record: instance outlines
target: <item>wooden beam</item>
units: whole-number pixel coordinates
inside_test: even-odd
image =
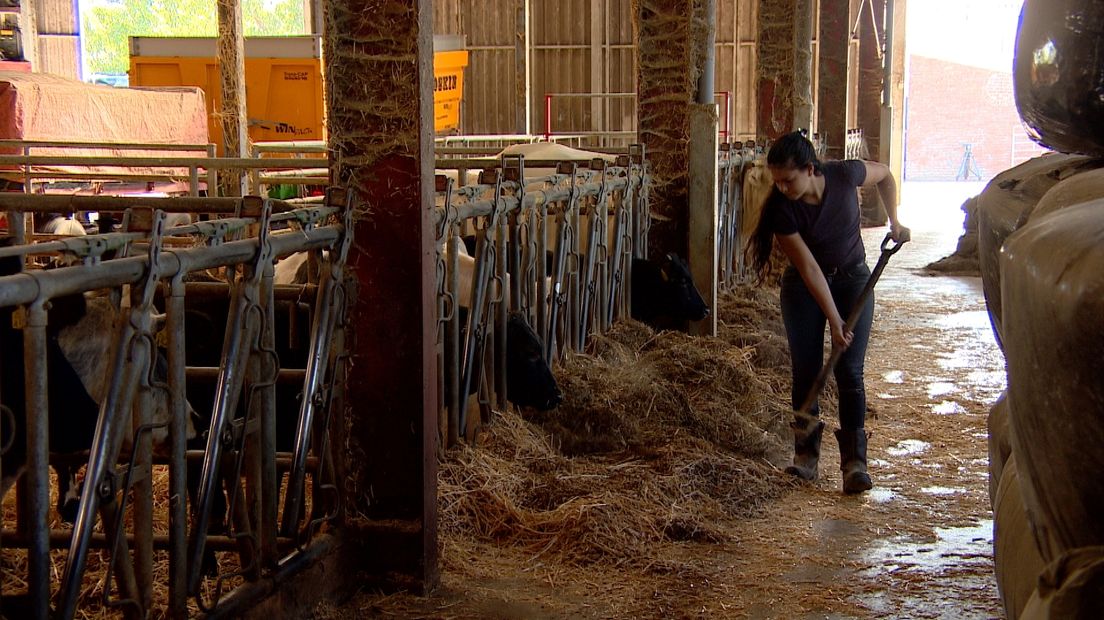
[[[217,0],[219,69],[221,78],[221,94],[219,112],[224,136],[223,157],[244,157],[249,151],[248,120],[246,111],[245,88],[245,57],[242,13],[240,0]],[[220,175],[220,191],[223,196],[244,196],[246,177],[242,172],[231,172]]]

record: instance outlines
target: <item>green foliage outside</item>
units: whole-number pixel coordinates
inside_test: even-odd
[[[121,0],[93,3],[83,0],[81,4],[81,28],[87,73],[126,73],[129,68],[129,36],[185,36],[208,37],[217,36],[217,12],[215,0]],[[304,0],[242,0],[244,36],[271,36],[305,34]]]

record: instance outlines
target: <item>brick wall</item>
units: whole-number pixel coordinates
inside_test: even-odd
[[[966,143],[971,144],[972,154],[981,180],[987,180],[998,173],[1044,151],[1028,139],[1015,107],[1010,72],[999,72],[915,55],[909,57],[909,77],[906,118],[905,179],[915,181],[951,181],[961,178]],[[976,180],[971,171],[970,180]]]

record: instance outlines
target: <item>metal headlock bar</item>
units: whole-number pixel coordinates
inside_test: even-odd
[[[198,588],[197,564],[204,548],[236,549],[241,570],[216,577],[216,593],[227,576],[241,574],[252,584],[263,571],[276,576],[298,569],[325,546],[316,526],[333,517],[337,491],[326,436],[333,390],[344,355],[330,344],[343,341],[336,325],[344,326],[346,299],[343,272],[351,241],[351,197],[331,189],[324,205],[271,214],[289,205],[257,198],[229,199],[140,199],[140,203],[110,198],[61,197],[83,210],[105,211],[126,205],[125,232],[2,248],[0,257],[26,257],[60,252],[81,262],[49,270],[32,269],[0,278],[0,306],[21,307],[27,392],[27,469],[19,492],[22,502],[17,529],[5,531],[5,542],[28,547],[27,577],[30,618],[46,618],[50,612],[50,546],[68,546],[69,552],[61,577],[57,614],[67,620],[75,615],[91,546],[109,549],[108,578],[114,577],[115,587],[103,587],[104,606],[120,607],[128,618],[144,618],[151,609],[153,548],[169,549],[169,616],[187,617],[187,593]],[[118,319],[101,402],[72,534],[49,530],[49,453],[46,356],[46,308],[51,299],[98,289],[115,290],[129,284],[131,294]],[[215,400],[206,450],[191,455],[204,461],[200,497],[189,528],[185,484],[187,407],[184,387],[189,373],[184,358],[184,302],[187,295],[215,295],[233,291]],[[310,356],[307,370],[279,369],[272,329],[275,288],[272,284],[273,260],[280,255],[329,248],[322,284],[280,288],[280,298],[300,300],[305,293],[315,294]],[[275,382],[297,378],[305,384],[295,450],[280,459],[274,450]],[[292,537],[279,537],[278,470],[289,470],[293,488],[284,517],[285,527],[295,530],[303,500],[303,480],[309,470],[315,483],[312,520]],[[152,463],[169,463],[169,534],[153,535]],[[216,484],[230,490],[232,533],[228,536],[206,536],[211,500]],[[196,205],[233,217],[164,229],[164,212],[187,210]],[[51,196],[0,197],[0,210],[58,210]],[[235,607],[263,589],[238,587],[224,602],[196,599],[213,616]],[[188,273],[222,267],[235,275],[230,285],[185,283]],[[152,419],[152,396],[157,391],[168,393],[168,428]],[[154,336],[154,294],[164,281],[165,331]],[[154,378],[155,341],[163,346],[168,365],[167,381]],[[194,247],[164,247],[166,236],[188,235],[200,243]],[[157,429],[170,445],[154,461],[152,432]],[[236,420],[237,400],[245,401],[246,418]],[[104,534],[92,533],[98,516]],[[258,237],[245,236],[259,227]],[[343,219],[329,224],[336,213]]]
[[[648,228],[640,213],[647,210],[646,171],[642,147],[637,146],[611,163],[600,157],[586,162],[557,162],[527,160],[518,155],[499,159],[447,160],[442,167],[463,170],[483,168],[478,183],[457,188],[439,176],[436,220],[438,251],[438,322],[444,328],[438,339],[440,377],[439,394],[449,394],[442,420],[449,427],[442,439],[449,445],[468,429],[468,392],[477,387],[481,406],[506,406],[506,323],[510,312],[520,312],[542,337],[545,357],[550,363],[568,349],[582,349],[591,333],[606,330],[629,311],[631,259],[644,253],[639,248]],[[460,329],[456,318],[460,231],[466,229],[476,233],[467,330]],[[534,179],[526,173],[534,166],[556,167],[552,174]],[[586,247],[580,247],[580,214],[588,214]],[[492,294],[491,280],[499,285]]]

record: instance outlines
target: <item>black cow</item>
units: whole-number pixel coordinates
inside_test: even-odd
[[[541,412],[557,407],[563,399],[554,376],[544,358],[542,341],[521,313],[510,313],[507,324],[507,395],[507,399],[520,407],[532,407]]]
[[[641,259],[633,259],[631,283],[632,287],[631,304],[632,317],[657,329],[674,328],[687,321],[698,321],[708,317],[709,309],[693,282],[687,263],[674,253],[669,253],[657,262]]]
[[[553,410],[562,400],[562,396],[555,378],[543,355],[543,342],[522,313],[512,312],[508,316],[506,330],[506,399],[519,407],[531,407],[541,411]],[[468,396],[475,393],[481,380],[482,365],[477,362],[475,374],[469,387]],[[467,322],[467,308],[460,307],[461,330],[465,330]],[[445,397],[447,403],[450,399],[449,382],[445,380]]]
[[[693,282],[687,263],[674,253],[669,253],[657,262],[633,258],[632,271],[632,317],[659,329],[680,327],[684,322],[702,320],[708,317],[709,309]],[[468,256],[475,256],[476,236],[462,236],[463,245],[462,254],[466,248]],[[550,277],[554,268],[554,252],[546,251],[546,272]]]

